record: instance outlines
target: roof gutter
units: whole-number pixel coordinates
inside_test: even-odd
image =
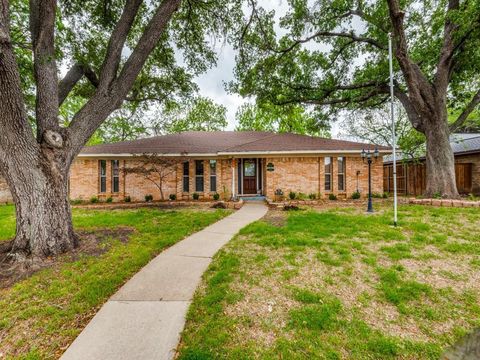
[[[146,153],[139,154],[125,153],[97,153],[93,154],[81,153],[77,157],[84,158],[89,158],[93,157],[97,158],[112,157],[140,157],[143,155],[157,155],[163,157],[210,157],[225,156],[229,157],[234,156],[257,156],[268,155],[272,156],[297,155],[313,155],[344,154],[354,154],[361,155],[361,150],[293,150],[291,151],[256,151],[234,152],[236,151],[229,152],[207,153]],[[390,154],[392,150],[379,150],[380,155]]]

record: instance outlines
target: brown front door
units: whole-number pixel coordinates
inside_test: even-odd
[[[256,184],[256,161],[253,159],[245,159],[243,162],[243,194],[255,194],[257,193]]]

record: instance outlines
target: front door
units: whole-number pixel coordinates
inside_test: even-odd
[[[256,161],[253,159],[245,159],[243,162],[243,194],[256,194],[257,192],[256,181]]]

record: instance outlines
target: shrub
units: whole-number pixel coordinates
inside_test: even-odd
[[[292,200],[294,200],[297,196],[298,195],[294,192],[292,190],[289,194],[289,198]]]
[[[82,204],[83,201],[80,199],[72,199],[74,200],[70,200],[70,203],[73,205],[77,205]]]
[[[218,201],[220,197],[221,196],[217,193],[213,194],[213,199],[216,201]]]
[[[361,195],[360,192],[356,191],[351,195],[352,200],[353,199],[360,199]]]
[[[98,197],[94,196],[90,198],[90,202],[93,203],[98,203],[99,201]]]
[[[442,194],[439,192],[437,192],[433,194],[433,198],[436,199],[440,199],[442,198]]]
[[[382,198],[383,195],[379,193],[374,193],[376,192],[372,193],[372,198]]]
[[[124,199],[124,201],[128,203],[131,202],[131,197],[130,196],[126,196]]]
[[[198,200],[200,196],[199,195],[198,193],[194,193],[193,192],[192,197],[194,200]]]
[[[314,193],[310,193],[308,196],[309,199],[314,200],[316,199],[316,194]]]
[[[170,200],[175,201],[177,197],[176,198],[176,194],[170,194],[169,197]]]
[[[329,200],[334,200],[332,201],[337,200],[337,196],[332,193],[330,194],[329,195]]]
[[[301,200],[305,200],[309,198],[305,193],[300,192],[298,193],[296,198]]]
[[[112,203],[113,202],[113,198],[112,197],[108,197],[106,200],[107,203]]]
[[[476,201],[480,198],[475,195],[471,193],[469,193],[467,197],[468,200],[472,201]]]
[[[149,194],[145,195],[145,200],[146,202],[150,202],[153,201],[153,195]]]
[[[382,195],[383,198],[386,199],[390,196],[389,195],[387,192],[384,192]]]
[[[226,203],[222,201],[220,201],[215,203],[210,207],[214,208],[227,209],[228,207]]]

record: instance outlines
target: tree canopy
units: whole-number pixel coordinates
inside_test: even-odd
[[[246,103],[238,109],[236,115],[237,125],[236,130],[242,131],[243,130],[283,132],[289,132],[301,134],[329,137],[330,124],[316,117],[313,113],[308,111],[303,107],[299,105],[292,105],[283,107],[274,105],[270,103],[266,103],[252,104]]]
[[[254,1],[250,1],[250,17],[246,20],[243,31],[236,41],[239,54],[235,72],[236,80],[229,85],[231,89],[245,96],[256,96],[259,101],[283,105],[296,103],[314,107],[319,113],[331,115],[343,109],[375,108],[381,106],[388,98],[388,33],[393,32],[394,24],[390,21],[389,8],[386,1],[369,1],[345,0],[329,2],[329,1],[288,1],[288,12],[277,21],[278,15],[273,11],[267,12]],[[454,63],[449,67],[448,108],[458,110],[458,121],[451,128],[459,126],[480,101],[480,73],[477,68],[480,63],[480,4],[478,0],[460,2],[450,11],[446,0],[438,1],[425,1],[410,0],[402,2],[401,14],[405,16],[404,25],[409,56],[428,81],[433,81],[437,73],[439,60],[445,41],[445,25],[454,22],[455,30],[452,34],[454,41],[449,60]],[[404,106],[409,91],[399,63],[395,60],[395,94]]]

